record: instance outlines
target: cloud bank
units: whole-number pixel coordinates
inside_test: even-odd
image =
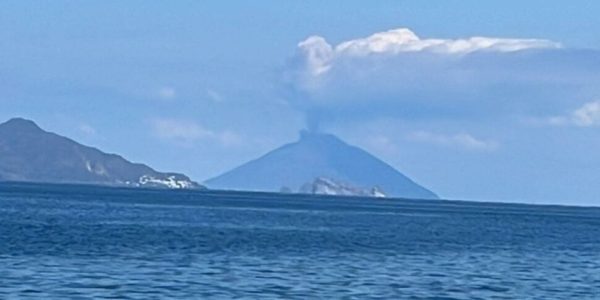
[[[496,149],[499,145],[497,141],[479,139],[467,133],[461,133],[449,135],[438,134],[425,131],[417,131],[410,134],[408,138],[415,141],[435,144],[445,146],[464,148],[465,149],[470,150],[491,151]]]
[[[189,120],[167,119],[156,119],[152,121],[153,132],[156,136],[162,139],[177,141],[185,145],[200,141],[216,142],[223,146],[236,146],[241,144],[241,138],[233,132],[229,131],[216,131],[208,129],[197,123]]]
[[[165,86],[157,90],[156,95],[159,99],[166,100],[170,100],[174,99],[177,95],[177,94],[176,90],[173,87]]]
[[[402,28],[374,34],[368,37],[350,40],[333,45],[321,36],[312,36],[299,43],[296,55],[290,60],[285,76],[287,98],[293,106],[305,112],[310,123],[339,119],[348,120],[360,118],[393,117],[406,119],[423,118],[448,118],[455,119],[496,118],[511,115],[534,115],[543,116],[554,115],[576,105],[581,105],[587,99],[600,97],[600,51],[569,49],[557,42],[543,39],[527,39],[482,37],[473,37],[454,39],[421,38],[409,29]]]
[[[402,53],[419,52],[426,52],[442,54],[466,54],[479,51],[498,52],[512,52],[530,49],[542,49],[561,48],[560,44],[552,41],[540,39],[515,39],[480,37],[473,37],[465,39],[422,39],[409,29],[405,28],[401,28],[373,34],[366,38],[355,39],[343,42],[336,46],[331,45],[321,36],[312,36],[298,44],[299,51],[306,57],[307,65],[307,70],[311,75],[316,76],[327,72],[338,57],[357,57],[378,54],[398,55]]]

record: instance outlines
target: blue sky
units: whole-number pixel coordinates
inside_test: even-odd
[[[63,1],[42,2],[2,1],[0,14],[0,120],[21,116],[31,118],[45,128],[163,170],[182,171],[200,182],[294,139],[305,125],[306,114],[318,114],[321,130],[338,134],[341,138],[365,148],[445,198],[461,199],[600,205],[600,119],[600,67],[599,2],[595,1],[234,1],[100,1],[93,2]],[[476,36],[518,40],[533,39],[555,43],[560,47],[534,47],[520,51],[501,50],[448,53],[436,49],[412,52],[358,53],[335,53],[326,62],[326,74],[311,78],[307,53],[297,45],[311,36],[320,36],[331,47],[397,28],[408,28],[423,41],[442,40],[446,44]]]

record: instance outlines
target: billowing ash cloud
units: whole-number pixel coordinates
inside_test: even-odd
[[[573,108],[600,96],[600,52],[593,50],[580,50],[566,49],[559,43],[542,39],[522,39],[479,37],[460,39],[435,39],[421,38],[410,30],[404,28],[374,34],[365,38],[350,40],[334,45],[329,44],[322,36],[312,36],[299,43],[296,55],[289,65],[285,80],[290,92],[289,99],[298,108],[307,112],[312,123],[317,123],[325,116],[348,119],[390,115],[403,118],[452,117],[489,117],[511,114],[555,115]]]

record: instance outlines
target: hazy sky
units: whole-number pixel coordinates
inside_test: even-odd
[[[600,6],[598,1],[343,1],[86,1],[1,1],[0,10],[0,121],[17,115],[33,119],[44,128],[165,171],[180,171],[200,182],[297,138],[298,131],[306,127],[306,119],[319,123],[320,130],[335,133],[343,139],[368,150],[445,198],[537,203],[600,204]]]

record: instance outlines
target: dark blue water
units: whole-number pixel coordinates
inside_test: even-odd
[[[135,190],[74,186],[0,184],[0,299],[268,299],[600,299],[600,210],[591,208],[472,203],[460,202],[335,198],[264,194]]]

